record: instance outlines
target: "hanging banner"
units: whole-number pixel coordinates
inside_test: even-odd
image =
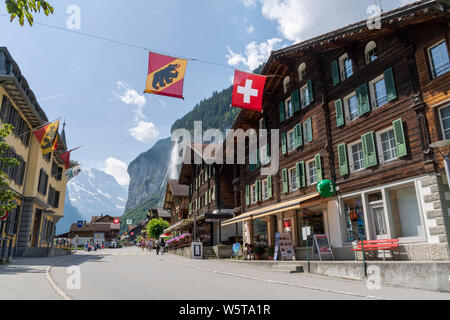
[[[232,107],[248,109],[257,111],[262,112],[262,104],[266,77],[236,70],[234,79],[232,99]]]
[[[60,120],[57,120],[39,129],[34,132],[35,136],[40,144],[41,150],[43,155],[46,155],[50,153],[54,150],[55,146],[54,146],[58,131],[59,125]]]
[[[186,67],[187,67],[187,60],[172,57],[151,52],[149,54],[149,68],[145,92],[148,93],[183,99],[183,90]]]
[[[81,172],[81,166],[77,166],[72,168],[71,168],[65,172],[66,177],[68,180],[69,181],[76,176]]]

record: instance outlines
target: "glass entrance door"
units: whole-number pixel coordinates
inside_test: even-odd
[[[374,224],[376,239],[387,239],[388,237],[387,227],[386,225],[385,212],[383,204],[374,204],[370,206],[371,210],[372,218]]]

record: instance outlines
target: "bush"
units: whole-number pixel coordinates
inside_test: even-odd
[[[270,246],[266,248],[267,252],[267,253],[269,257],[274,257],[275,248],[272,246]]]

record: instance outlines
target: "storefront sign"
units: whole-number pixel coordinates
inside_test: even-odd
[[[203,257],[202,251],[203,247],[203,243],[201,242],[192,242],[191,253],[192,260],[193,259],[202,259]]]
[[[285,219],[283,225],[284,225],[284,229],[286,232],[290,232],[291,230],[291,220],[289,219]]]
[[[290,232],[285,232],[287,233],[281,233],[280,235],[279,244],[281,252],[281,257],[282,255],[283,260],[295,260],[295,254],[294,250],[291,236]]]
[[[334,196],[336,193],[336,188],[335,183],[330,180],[326,180],[328,179],[320,181],[317,186],[317,190],[322,197],[326,198]]]
[[[95,233],[94,237],[94,241],[104,242],[105,240],[105,238],[104,233]]]
[[[304,227],[302,228],[302,232],[303,240],[305,240],[306,241],[308,236],[312,235],[311,234],[311,228],[309,225],[308,227]]]
[[[237,256],[239,255],[240,251],[240,243],[234,243],[232,247],[232,255]]]
[[[322,258],[326,256],[327,257],[331,257],[334,261],[334,258],[329,240],[328,236],[326,235],[314,235],[314,239],[313,254],[313,256],[316,251],[319,255],[320,262],[321,260],[322,262]]]

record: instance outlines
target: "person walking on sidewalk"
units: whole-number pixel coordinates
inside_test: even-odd
[[[165,249],[165,243],[164,239],[161,239],[160,244],[160,248],[161,246],[160,251],[161,249],[161,254],[164,255]]]
[[[159,255],[160,247],[160,242],[158,239],[155,244],[155,247],[157,255]]]

